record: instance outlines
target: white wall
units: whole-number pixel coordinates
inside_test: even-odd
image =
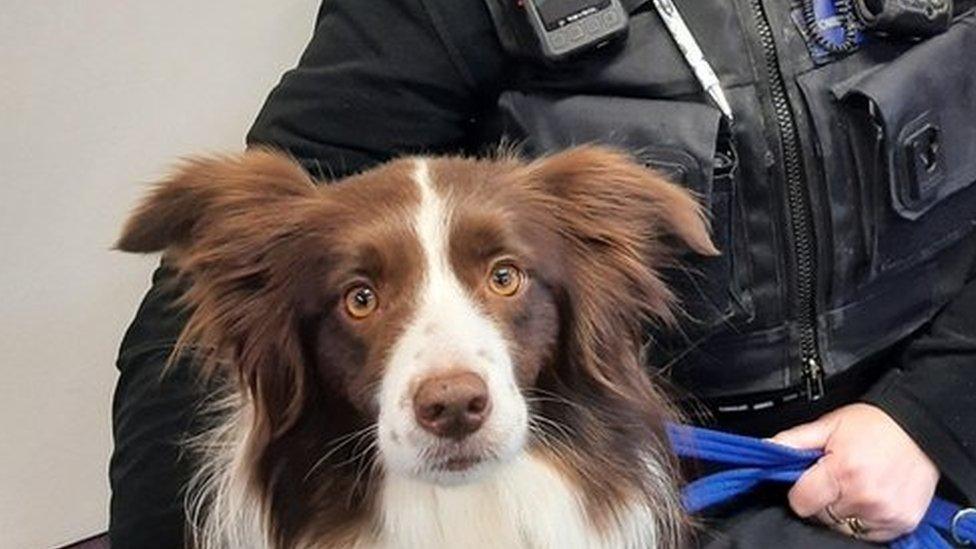
[[[147,285],[154,258],[131,257],[108,251],[126,212],[145,188],[175,157],[193,152],[242,149],[243,136],[266,95],[282,72],[294,64],[310,34],[319,0],[171,0],[164,2],[109,0],[0,0],[0,477],[0,548],[53,547],[104,530],[107,523],[107,461],[111,450],[110,403],[115,377],[114,360],[119,340]]]

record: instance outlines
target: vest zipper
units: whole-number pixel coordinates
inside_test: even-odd
[[[770,83],[769,88],[780,138],[786,177],[790,226],[793,238],[796,273],[796,292],[792,303],[798,325],[801,367],[804,387],[807,399],[813,401],[822,398],[824,393],[823,372],[817,343],[815,298],[816,276],[816,260],[809,202],[805,189],[798,132],[788,98],[784,78],[779,68],[777,51],[770,25],[761,0],[750,0]]]

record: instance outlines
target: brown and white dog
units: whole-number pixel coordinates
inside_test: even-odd
[[[165,251],[187,286],[182,301],[192,311],[178,348],[202,356],[202,371],[223,385],[210,430],[199,436],[199,471],[189,493],[192,539],[197,547],[539,548],[679,546],[685,534],[676,474],[662,426],[672,410],[641,366],[642,321],[673,322],[673,297],[659,273],[684,246],[702,254],[715,254],[699,204],[687,193],[613,149],[582,147],[531,162],[514,159],[404,158],[327,186],[316,186],[299,165],[280,153],[256,149],[238,156],[191,160],[156,188],[129,220],[117,247],[128,252]]]

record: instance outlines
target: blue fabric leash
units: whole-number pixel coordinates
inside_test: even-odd
[[[764,440],[685,425],[669,424],[667,430],[674,451],[679,456],[730,466],[728,469],[697,479],[686,486],[683,492],[683,504],[688,511],[694,513],[721,503],[748,492],[764,481],[794,482],[824,454],[816,450],[796,450]],[[961,507],[939,498],[934,498],[919,527],[912,533],[893,541],[890,546],[896,549],[939,549],[954,547],[946,536],[958,545],[976,544],[976,509]]]

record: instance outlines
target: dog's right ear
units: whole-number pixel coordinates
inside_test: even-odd
[[[129,218],[116,245],[117,249],[128,252],[149,253],[187,244],[203,224],[230,214],[242,212],[263,204],[293,197],[310,196],[315,190],[313,181],[298,163],[281,153],[258,148],[233,156],[198,157],[187,160],[168,178],[160,182]]]

